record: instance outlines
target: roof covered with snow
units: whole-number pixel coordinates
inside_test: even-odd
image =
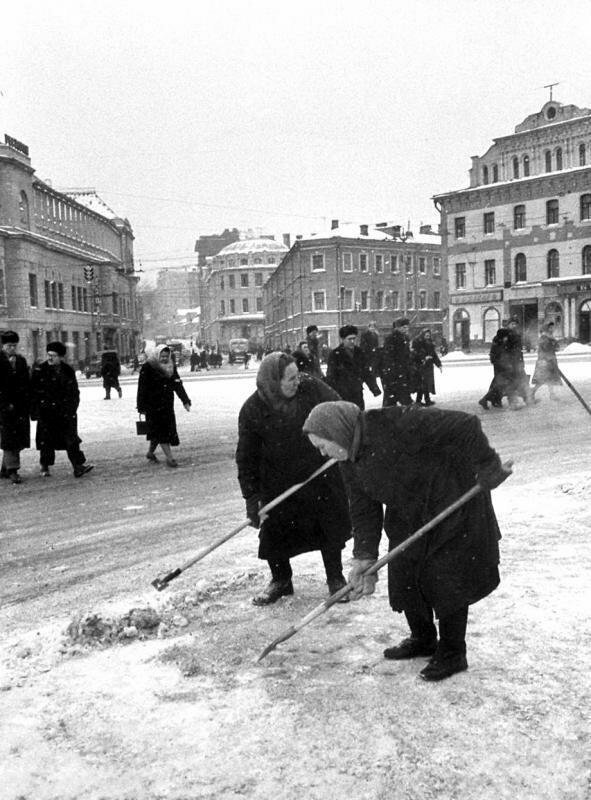
[[[269,238],[260,237],[256,238],[240,240],[225,247],[219,252],[215,258],[224,257],[234,255],[245,255],[254,253],[273,252],[280,252],[284,253],[289,250],[285,245]]]
[[[61,192],[87,208],[109,219],[121,218],[120,216],[111,209],[98,195],[94,188],[83,188],[79,189],[60,189]]]
[[[441,241],[441,237],[437,234],[412,234],[402,231],[402,237],[395,237],[388,231],[389,225],[386,229],[372,225],[363,226],[355,223],[343,223],[336,227],[314,233],[307,237],[304,237],[305,240],[315,240],[335,238],[340,238],[371,241],[408,242],[406,243],[429,244],[439,245]]]

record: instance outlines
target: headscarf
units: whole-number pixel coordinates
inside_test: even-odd
[[[156,346],[147,360],[150,365],[155,369],[159,371],[168,377],[172,377],[175,367],[172,357],[172,351],[169,346],[165,344],[161,344]],[[160,355],[163,350],[167,350],[171,353],[171,357],[166,365],[160,361]]]
[[[292,363],[296,363],[294,358],[287,354],[280,352],[273,352],[263,358],[259,367],[256,380],[257,391],[262,400],[275,411],[285,411],[289,409],[291,402],[295,398],[286,398],[281,391],[280,384],[288,365]]]
[[[303,427],[303,432],[307,434],[313,434],[323,439],[336,443],[347,450],[350,460],[354,459],[358,447],[361,430],[361,411],[356,404],[345,401],[331,401],[322,403],[313,408],[306,420]]]

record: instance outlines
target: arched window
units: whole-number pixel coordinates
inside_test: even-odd
[[[558,170],[562,170],[563,166],[562,148],[557,148],[556,151],[556,169]]]
[[[530,175],[530,160],[528,155],[523,156],[523,173],[526,177]]]
[[[259,257],[255,257],[253,263],[256,264],[260,264],[262,263],[262,259]]]
[[[519,159],[516,157],[514,157],[512,162],[513,164],[513,177],[515,178],[519,178]]]
[[[546,224],[549,225],[554,224],[558,224],[559,220],[559,203],[558,199],[554,199],[546,201]]]
[[[526,213],[524,204],[519,204],[514,207],[514,228],[519,229],[524,228],[526,224]]]
[[[500,312],[495,308],[487,308],[483,316],[483,338],[485,342],[491,342],[500,327]]]
[[[488,184],[489,180],[488,166],[484,165],[482,168],[482,180],[483,184]]]
[[[583,194],[580,199],[580,220],[591,220],[591,194]]]
[[[19,201],[19,205],[20,223],[28,229],[30,226],[29,203],[28,198],[25,192],[21,190]]]
[[[559,252],[555,249],[551,249],[547,255],[547,278],[554,278],[559,277]]]
[[[244,265],[248,265],[248,259],[246,258],[241,258],[240,261],[240,265],[242,266]]]
[[[552,158],[551,151],[546,149],[545,154],[545,171],[547,172],[551,172],[552,170]]]
[[[498,182],[499,179],[498,166],[495,162],[492,167],[492,182]]]
[[[578,150],[579,154],[579,165],[581,166],[585,166],[586,164],[586,145],[583,143],[581,143]]]
[[[591,245],[586,245],[582,251],[582,274],[591,274]]]
[[[518,253],[515,258],[515,282],[523,282],[527,281],[526,256],[522,253]]]

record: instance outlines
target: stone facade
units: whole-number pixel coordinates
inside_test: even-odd
[[[434,200],[441,213],[443,256],[448,266],[449,282],[449,338],[455,345],[464,349],[488,345],[504,318],[515,316],[520,320],[526,341],[534,347],[542,323],[553,319],[559,337],[590,342],[591,333],[591,111],[550,101],[516,127],[514,134],[496,139],[484,156],[473,156],[469,188],[434,196]]]
[[[136,300],[137,278],[134,274],[132,229],[128,221],[116,217],[92,190],[77,190],[70,193],[56,191],[47,183],[36,178],[26,146],[6,135],[4,145],[0,144],[0,329],[16,330],[20,338],[19,351],[31,362],[45,357],[45,346],[49,341],[60,340],[67,344],[69,361],[75,365],[92,357],[102,349],[116,349],[123,360],[138,353],[141,334],[140,312]]]

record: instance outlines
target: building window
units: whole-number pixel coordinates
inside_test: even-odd
[[[486,212],[483,216],[483,225],[485,234],[490,234],[494,233],[495,223],[495,217],[494,212]]]
[[[83,308],[84,312],[89,312],[89,297],[88,290],[85,286],[82,291],[83,297]]]
[[[426,261],[425,257],[419,257],[419,273],[424,275],[425,273],[426,275]]]
[[[389,291],[389,304],[392,310],[399,310],[399,291]]]
[[[240,259],[239,263],[241,266],[245,266],[248,265],[248,259],[244,257]]]
[[[83,298],[83,294],[82,287],[78,286],[77,289],[77,308],[80,312],[84,310]]]
[[[360,296],[360,307],[362,310],[366,310],[369,308],[368,301],[368,291],[366,290],[362,290]]]
[[[499,179],[498,166],[495,162],[492,167],[492,182],[498,182]]]
[[[525,177],[529,176],[530,174],[530,160],[528,155],[523,156],[523,173]]]
[[[383,271],[383,255],[379,254],[375,254],[375,272],[378,273],[382,273]]]
[[[518,253],[515,258],[515,282],[523,282],[527,281],[527,277],[526,258],[523,253]]]
[[[466,282],[466,263],[456,263],[455,268],[455,289],[461,289],[465,288]]]
[[[222,299],[220,302],[220,313],[223,317],[225,314],[225,300]]]
[[[367,272],[368,266],[367,254],[363,253],[359,253],[359,266],[360,272]]]
[[[559,220],[559,203],[558,199],[553,199],[546,202],[546,223],[549,225],[553,224],[557,224]]]
[[[252,260],[255,265],[259,265],[262,264],[262,260],[260,257],[256,257]]]
[[[311,267],[312,271],[324,271],[324,254],[322,253],[316,254],[312,254],[311,259]]]
[[[23,191],[20,192],[19,207],[20,223],[28,229],[30,226],[29,203],[26,193]]]
[[[384,291],[380,290],[376,292],[375,299],[375,304],[377,309],[383,309],[384,307]]]
[[[220,276],[220,288],[223,292],[225,286],[224,277],[222,276]]]
[[[437,310],[440,309],[440,292],[436,290],[433,294],[433,308]]]
[[[489,180],[488,166],[484,165],[482,169],[482,180],[483,184],[488,184]]]
[[[261,287],[263,284],[263,274],[258,272],[256,272],[254,278],[255,276],[255,287]]]
[[[551,151],[546,149],[545,154],[545,171],[547,172],[551,172],[552,170],[552,160]]]
[[[348,252],[343,254],[343,272],[352,272],[353,266],[352,254]]]
[[[414,307],[414,292],[412,291],[407,291],[406,296],[406,301],[407,309],[413,309]]]
[[[515,178],[519,178],[519,160],[517,157],[513,157],[512,163],[513,167],[513,177]]]
[[[249,309],[249,302],[247,298],[243,298],[242,301],[242,312],[244,313],[248,313]]]
[[[548,252],[547,257],[547,277],[552,278],[559,277],[559,252],[555,249],[553,249]]]
[[[341,309],[351,310],[353,307],[353,290],[341,287],[341,291],[340,295],[341,299]]]
[[[267,259],[267,264],[275,264],[276,262],[276,261],[275,257],[271,256],[270,255]]]
[[[583,194],[580,199],[580,220],[591,220],[591,194]]]
[[[71,288],[71,306],[73,310],[77,310],[77,287],[72,285]]]
[[[235,275],[231,273],[228,277],[228,284],[230,289],[235,289]]]
[[[257,296],[256,299],[256,311],[258,312],[262,312],[263,310],[263,299],[261,296]]]
[[[37,275],[35,274],[29,273],[29,282],[30,304],[31,307],[38,307],[38,290]]]
[[[455,238],[457,239],[465,237],[465,217],[458,217],[454,219],[455,229]]]
[[[513,211],[514,223],[514,229],[521,229],[525,227],[526,221],[525,205],[516,205]]]
[[[591,274],[591,245],[586,245],[582,251],[582,274]]]
[[[563,166],[562,148],[557,148],[556,151],[556,169],[558,170],[562,170]]]
[[[586,164],[586,146],[583,142],[579,146],[578,150],[579,156],[579,166],[585,166]]]
[[[433,275],[438,277],[441,273],[441,258],[439,257],[434,257],[433,260]]]
[[[240,285],[243,289],[244,288],[248,287],[249,283],[249,274],[247,273],[241,273],[240,276]]]
[[[499,329],[500,325],[500,316],[498,310],[494,308],[488,308],[485,312],[483,317],[484,339],[485,342],[491,342]]]
[[[4,270],[0,270],[0,305],[6,305],[6,296],[5,281],[5,277]]]
[[[313,311],[324,311],[326,307],[325,300],[325,291],[323,290],[321,291],[315,291],[313,294]]]
[[[412,255],[407,255],[406,258],[406,273],[408,274],[412,274],[413,272],[413,264]]]
[[[496,272],[495,261],[494,259],[484,260],[484,269],[485,285],[494,285],[496,282]]]
[[[391,273],[396,274],[398,274],[399,270],[398,259],[397,255],[393,254],[392,254],[390,258],[390,269]]]
[[[230,312],[231,314],[235,314],[235,299],[230,299],[229,304],[230,302]]]
[[[427,306],[427,292],[423,290],[419,292],[419,308],[424,310]]]
[[[47,308],[51,308],[51,284],[49,280],[45,280],[44,285],[45,307]]]

